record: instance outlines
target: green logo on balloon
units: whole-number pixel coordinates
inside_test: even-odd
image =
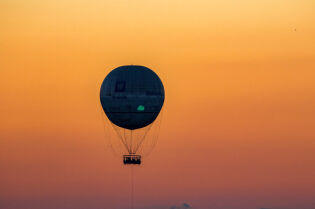
[[[146,108],[142,105],[140,105],[137,107],[137,111],[144,111],[145,109]]]

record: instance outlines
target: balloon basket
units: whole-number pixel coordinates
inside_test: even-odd
[[[132,164],[130,165],[134,164],[139,165],[141,164],[141,155],[129,154],[131,155],[123,155],[123,162],[125,165]]]

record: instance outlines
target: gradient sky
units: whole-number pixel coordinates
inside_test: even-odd
[[[160,76],[165,86],[166,96],[159,142],[154,151],[135,172],[135,204],[137,209],[168,209],[173,205],[181,205],[186,202],[194,209],[315,209],[315,2],[311,0],[172,0],[56,0],[52,1],[36,0],[0,0],[0,209],[127,209],[129,205],[130,183],[130,169],[123,166],[120,158],[116,158],[105,144],[102,115],[99,102],[99,89],[102,81],[110,70],[120,65],[137,64],[150,67]]]

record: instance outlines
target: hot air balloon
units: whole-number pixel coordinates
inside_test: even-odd
[[[113,70],[105,77],[100,90],[100,101],[105,114],[119,136],[120,141],[123,145],[126,153],[123,156],[123,164],[141,164],[141,155],[138,153],[141,149],[146,139],[147,133],[159,114],[163,106],[165,96],[163,84],[157,74],[147,67],[136,65],[128,65],[118,67]],[[139,135],[138,132],[144,133]]]

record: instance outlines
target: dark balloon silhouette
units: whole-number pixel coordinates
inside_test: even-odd
[[[126,66],[122,66],[115,69],[108,74],[104,80],[101,87],[100,96],[101,103],[105,113],[112,123],[120,127],[131,130],[142,128],[152,123],[158,115],[164,103],[164,88],[162,83],[158,76],[153,71],[146,67],[134,65],[130,65]]]

